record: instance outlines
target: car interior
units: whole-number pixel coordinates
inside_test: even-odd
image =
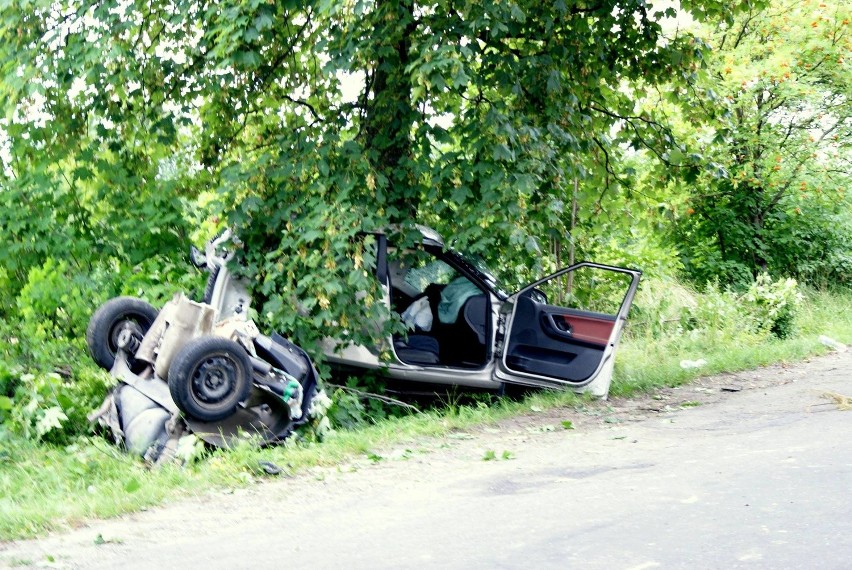
[[[484,367],[488,357],[487,342],[489,327],[489,302],[485,291],[445,260],[419,249],[402,251],[388,250],[388,264],[392,307],[401,317],[408,328],[407,332],[394,336],[394,350],[401,361],[409,364],[475,368]]]

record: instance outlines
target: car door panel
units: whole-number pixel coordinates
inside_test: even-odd
[[[570,331],[570,335],[573,339],[603,346],[607,344],[615,324],[615,318],[609,315],[574,314],[556,306],[550,314],[556,323],[557,328]],[[559,318],[564,324],[560,325]]]
[[[508,299],[503,309],[506,326],[502,357],[496,365],[495,378],[505,382],[545,386],[573,386],[579,389],[594,382],[600,377],[608,388],[611,372],[612,358],[631,304],[636,292],[641,272],[634,270],[585,262],[562,270],[523,289]],[[587,295],[594,291],[597,286],[605,295],[604,302]],[[565,302],[569,307],[548,303],[548,294],[559,302]]]
[[[510,337],[505,361],[510,368],[527,373],[561,378],[569,382],[582,382],[594,373],[603,355],[609,336],[600,337],[600,331],[603,327],[591,324],[598,322],[585,315],[572,316],[563,308],[538,303],[530,298],[520,298],[514,320],[519,324]],[[604,322],[610,332],[614,321]],[[561,329],[559,323],[564,323],[565,329]]]

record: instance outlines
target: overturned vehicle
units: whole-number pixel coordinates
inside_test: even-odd
[[[105,302],[91,317],[86,337],[91,357],[120,381],[89,419],[109,429],[117,443],[153,462],[164,462],[175,456],[181,438],[191,433],[213,446],[224,447],[248,434],[266,445],[280,442],[315,413],[313,406],[319,391],[317,371],[306,352],[278,334],[262,335],[248,316],[251,299],[243,283],[226,270],[229,255],[219,248],[231,237],[228,231],[207,243],[204,254],[193,249],[193,262],[211,271],[202,303],[178,294],[160,310],[134,297],[118,297]]]

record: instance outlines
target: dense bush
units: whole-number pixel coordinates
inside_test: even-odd
[[[717,280],[707,283],[700,292],[687,285],[671,279],[652,279],[644,281],[641,285],[628,321],[628,329],[632,335],[656,338],[681,335],[715,335],[726,342],[744,335],[758,337],[770,335],[780,338],[789,338],[795,331],[796,317],[801,304],[802,296],[795,280],[789,278],[774,280],[767,274],[761,274],[747,289],[740,289],[721,286]]]
[[[62,444],[90,429],[85,415],[99,404],[112,381],[110,376],[96,367],[89,357],[85,344],[85,331],[91,314],[106,299],[120,295],[139,296],[159,307],[177,291],[183,291],[199,297],[206,275],[195,270],[186,262],[175,262],[169,257],[150,258],[135,266],[122,265],[113,259],[93,264],[89,271],[83,271],[68,261],[49,258],[41,265],[30,269],[24,284],[0,320],[0,427],[22,437]]]

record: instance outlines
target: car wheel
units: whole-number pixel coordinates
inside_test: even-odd
[[[118,348],[118,340],[121,334],[127,330],[140,339],[147,333],[159,313],[155,308],[146,302],[132,297],[118,297],[108,301],[99,307],[90,319],[86,333],[86,339],[90,354],[97,364],[108,371],[112,368]]]
[[[191,340],[178,352],[171,364],[168,374],[168,383],[171,395],[178,408],[190,417],[203,422],[209,422],[221,420],[233,414],[239,402],[245,400],[251,388],[251,363],[245,350],[236,342],[226,338],[206,336]]]

